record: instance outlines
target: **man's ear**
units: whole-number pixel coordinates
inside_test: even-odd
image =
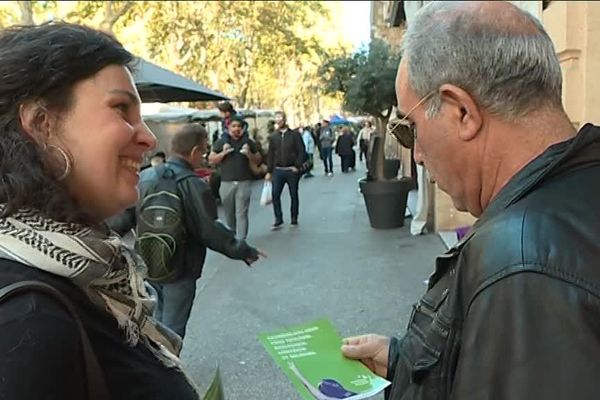
[[[197,145],[193,147],[191,153],[190,151],[190,155],[191,157],[195,157],[199,154],[201,156],[203,156],[202,147],[201,145]]]
[[[483,123],[483,114],[480,107],[469,93],[455,85],[449,84],[444,84],[439,88],[439,93],[445,103],[451,107],[448,111],[455,119],[458,123],[459,129],[459,138],[465,141],[473,140],[481,130]]]
[[[24,133],[37,142],[46,142],[50,134],[50,125],[51,123],[49,114],[45,108],[38,102],[34,101],[30,101],[20,105],[19,110],[19,121]]]

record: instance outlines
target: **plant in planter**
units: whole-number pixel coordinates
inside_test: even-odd
[[[400,55],[394,52],[386,42],[377,39],[372,41],[368,49],[364,49],[354,54],[341,56],[330,60],[321,66],[320,71],[323,80],[325,93],[334,94],[342,92],[344,109],[357,114],[367,114],[374,118],[377,132],[371,138],[367,176],[359,182],[364,197],[372,227],[382,229],[403,226],[408,191],[412,190],[412,181],[408,178],[396,178],[400,160],[385,160],[385,152],[386,126],[396,102],[395,87],[395,80],[397,68],[400,61]]]

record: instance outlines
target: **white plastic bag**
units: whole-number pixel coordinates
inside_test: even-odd
[[[270,181],[265,181],[263,187],[260,199],[260,202],[261,206],[266,206],[272,203],[272,185]]]

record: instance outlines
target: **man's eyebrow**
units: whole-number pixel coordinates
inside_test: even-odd
[[[109,90],[109,93],[123,94],[130,98],[131,101],[137,104],[140,104],[140,100],[138,96],[137,96],[132,92],[127,90],[119,89],[111,89],[113,90]]]

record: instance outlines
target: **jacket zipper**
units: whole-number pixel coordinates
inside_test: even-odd
[[[281,139],[280,156],[281,166],[283,166],[285,165],[284,154],[284,147],[285,131],[283,132],[281,132]]]

